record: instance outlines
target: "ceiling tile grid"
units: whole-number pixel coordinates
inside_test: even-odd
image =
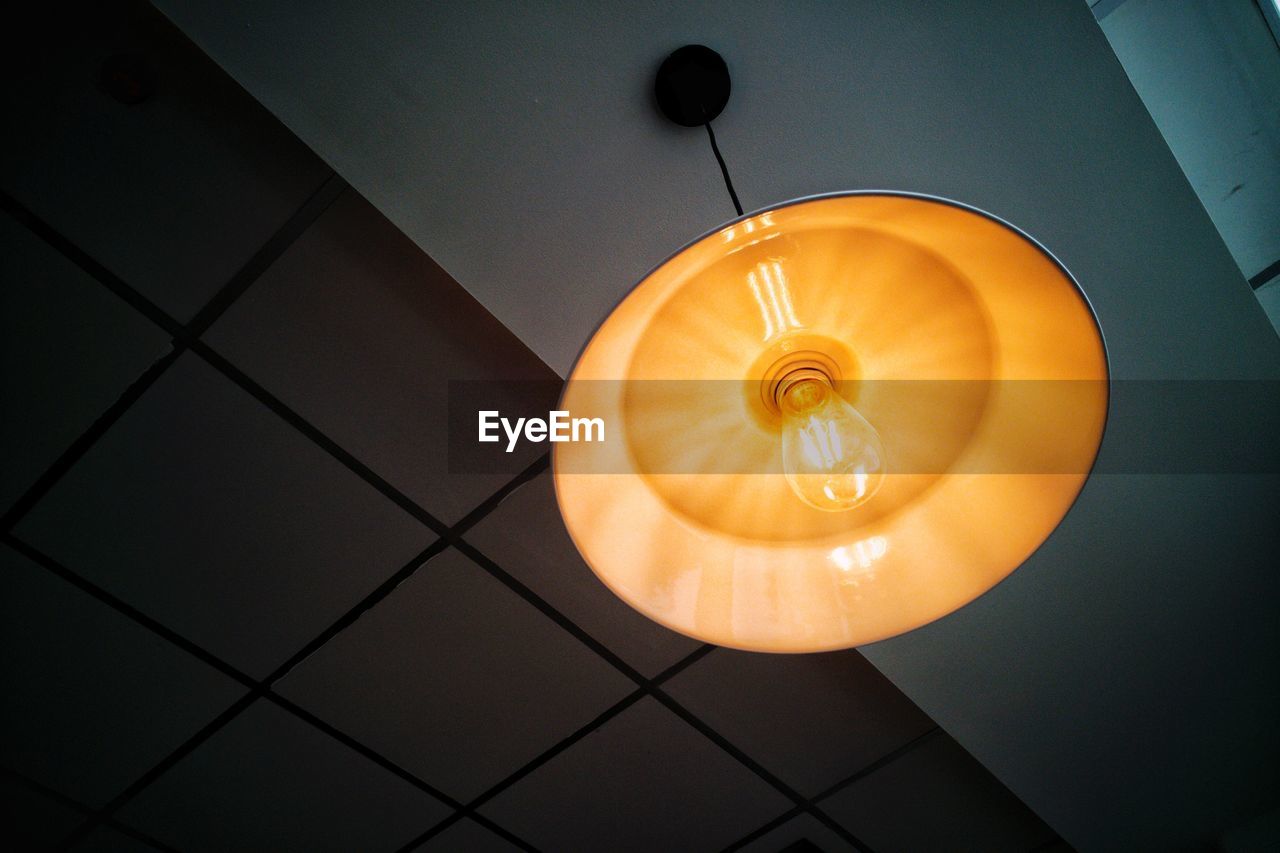
[[[4,839],[11,849],[24,851],[53,849],[93,812],[92,808],[56,792],[46,786],[20,774],[6,769],[0,771],[0,817],[3,821]],[[77,849],[81,851],[171,851],[167,845],[114,819],[108,819],[96,828]]]
[[[746,851],[750,853],[813,853],[817,850],[827,853],[841,853],[858,849],[809,815],[800,814],[786,820],[757,837],[727,849]]]
[[[896,849],[897,838],[875,844],[825,804],[844,806],[847,790],[871,791],[933,731],[932,723],[856,654],[766,659],[709,648],[651,625],[607,595],[574,551],[557,518],[544,455],[514,478],[456,478],[440,457],[440,427],[427,413],[444,402],[439,377],[546,378],[548,368],[353,192],[231,84],[206,68],[186,83],[184,68],[209,62],[180,40],[155,47],[160,125],[206,121],[233,140],[240,166],[211,165],[197,180],[181,137],[146,151],[154,170],[216,194],[168,216],[163,237],[142,216],[122,242],[103,222],[128,219],[108,202],[122,199],[152,215],[177,193],[171,184],[116,186],[140,143],[94,151],[111,166],[79,175],[83,194],[35,193],[58,183],[0,173],[8,230],[30,298],[18,302],[16,321],[79,338],[41,370],[89,378],[46,390],[49,431],[37,460],[5,487],[19,496],[5,517],[4,772],[30,807],[31,842],[85,849],[644,849],[699,850],[773,843],[825,849]],[[95,58],[172,32],[139,5],[123,1],[93,12],[113,18],[76,50]],[[128,107],[62,79],[66,112],[118,123]],[[974,844],[1034,818],[1016,799],[974,817]],[[95,137],[71,122],[49,146],[53,172],[64,153]],[[919,764],[944,789],[951,764]],[[17,106],[34,123],[45,107],[31,99]],[[87,371],[97,348],[111,353]]]
[[[82,853],[146,853],[153,850],[172,850],[169,846],[147,836],[129,830],[117,823],[113,826],[103,825],[95,829],[76,849]]]
[[[288,426],[202,360],[185,353],[17,526],[16,535],[246,672],[262,677],[437,537]]]
[[[788,808],[789,803],[780,793],[723,752],[653,699],[646,698],[496,798],[481,811],[544,850],[719,850],[750,830],[754,824]]]
[[[8,411],[23,413],[21,417],[0,418],[0,437],[6,450],[0,467],[0,512],[7,511],[72,442],[152,363],[169,351],[168,337],[9,215],[0,212],[0,278],[6,283],[0,290],[0,393]]]
[[[120,816],[125,822],[141,826],[180,850],[221,851],[242,849],[349,850],[391,850],[408,840],[423,823],[442,818],[449,810],[443,803],[391,774],[276,705],[260,700],[233,720],[125,806]]]
[[[37,566],[6,545],[0,553],[3,583],[0,657],[6,696],[0,708],[5,766],[89,806],[101,806],[243,695],[243,688],[141,626]]]
[[[583,582],[592,576],[568,534],[558,512],[551,475],[547,471],[510,496],[470,531],[467,540],[514,574],[521,581],[592,634],[644,675],[652,677],[697,649],[699,644],[646,618],[611,593],[602,583]]]
[[[4,88],[4,113],[25,119],[23,133],[5,133],[0,140],[0,180],[6,190],[175,317],[187,321],[327,177],[329,169],[252,98],[248,98],[219,68],[143,0],[98,3],[84,0],[42,4],[29,9],[22,26],[11,29],[8,59],[15,62],[19,83]],[[136,66],[140,84],[153,86],[154,93],[141,103],[122,104],[106,93],[107,61],[119,57]]]
[[[205,336],[211,346],[435,516],[452,524],[504,483],[504,476],[451,473],[445,455],[449,382],[471,380],[556,381],[556,377],[450,277],[356,192],[346,190],[219,320]],[[538,456],[539,446],[526,442],[512,458],[515,471]]]
[[[935,727],[932,721],[857,652],[839,652],[796,656],[753,653],[725,649],[676,676],[667,686],[669,693],[691,711],[749,753],[803,795],[811,797],[846,778],[852,768],[863,768]]]
[[[472,820],[462,819],[452,824],[438,835],[416,848],[421,853],[455,853],[455,851],[469,851],[469,853],[509,853],[520,849]]]
[[[823,806],[847,825],[858,826],[863,838],[875,850],[909,850],[918,853],[970,851],[974,853],[995,853],[1033,850],[1056,839],[1053,832],[949,736],[939,732],[900,758],[824,799]]]
[[[362,619],[298,666],[276,688],[277,692],[331,722],[430,783],[463,801],[474,798],[586,723],[634,689],[633,683],[454,549],[435,558]]]
[[[51,796],[27,779],[7,770],[0,777],[0,807],[9,842],[25,849],[50,849],[83,821],[88,810],[78,809],[62,799]]]

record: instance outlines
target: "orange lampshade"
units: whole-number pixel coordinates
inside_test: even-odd
[[[553,464],[557,497],[568,530],[588,565],[615,594],[658,623],[710,643],[758,651],[799,652],[844,648],[899,634],[939,618],[988,590],[1020,565],[1060,523],[1088,476],[1103,433],[1108,397],[1106,356],[1096,320],[1074,280],[1041,246],[1011,226],[961,204],[902,194],[854,193],[798,201],[741,219],[696,241],[645,277],[601,325],[573,368],[560,409],[604,420],[608,441],[557,444]],[[797,369],[823,376],[882,438],[887,472],[873,497],[849,511],[827,513],[801,500],[783,475],[781,421],[770,394],[780,375]]]

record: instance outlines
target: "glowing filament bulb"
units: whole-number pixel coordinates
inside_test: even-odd
[[[835,391],[824,377],[806,376],[784,385],[779,396],[779,404],[783,418],[782,436],[784,473],[789,484],[800,499],[813,508],[833,512],[852,509],[872,498],[884,480],[884,451],[879,437],[872,425]]]

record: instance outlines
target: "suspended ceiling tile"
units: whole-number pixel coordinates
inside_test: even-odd
[[[0,441],[6,449],[0,481],[0,509],[8,508],[149,365],[170,349],[167,336],[8,215],[0,214],[0,324],[0,395],[4,398],[7,416],[0,420]]]
[[[78,853],[151,853],[161,849],[109,826],[99,826],[86,836],[84,840],[77,843],[74,848]]]
[[[666,688],[680,703],[805,796],[811,796],[848,777],[934,727],[933,722],[856,651],[805,655],[771,655],[719,649],[675,677]]]
[[[329,169],[210,60],[190,47],[185,36],[143,0],[117,0],[107,3],[44,4],[29,9],[21,27],[22,37],[2,99],[6,119],[21,130],[0,136],[0,185],[99,261],[175,316],[187,320],[324,181]],[[117,56],[137,57],[151,70],[155,94],[139,104],[115,101],[102,84],[104,61]]]
[[[651,677],[697,649],[702,644],[652,622],[614,596],[585,564],[563,526],[556,503],[551,475],[545,472],[515,491],[466,535],[467,540],[642,673]]]
[[[268,673],[434,540],[435,535],[192,354],[182,356],[19,524],[19,534],[72,569],[236,666],[260,677]]]
[[[19,781],[7,770],[0,770],[0,818],[3,822],[6,841],[20,850],[39,850],[52,849],[86,819],[86,813],[51,797]]]
[[[984,768],[948,736],[940,733],[888,764],[821,802],[822,808],[848,828],[874,850],[908,850],[917,853],[953,853],[960,850],[988,853],[1023,853],[1055,838],[1052,831]]]
[[[496,784],[634,690],[634,685],[584,646],[457,551],[450,550],[430,560],[390,596],[288,675],[277,691],[456,799],[466,802]]]
[[[424,844],[412,849],[420,853],[457,853],[462,850],[468,853],[509,853],[520,849],[474,821],[464,818]]]
[[[1034,848],[1035,853],[1075,853],[1075,849],[1059,838],[1041,845]]]
[[[828,853],[853,853],[857,849],[815,818],[807,814],[800,814],[761,837],[739,849],[745,853]]]
[[[420,505],[449,523],[457,520],[509,480],[511,475],[469,475],[448,470],[448,382],[463,380],[556,380],[555,375],[451,278],[359,195],[349,189],[295,242],[205,336],[221,353]],[[512,475],[546,448],[526,442],[511,458]],[[493,408],[505,409],[495,393]]]
[[[1252,816],[1223,834],[1218,842],[1217,849],[1223,853],[1249,853],[1261,850],[1273,850],[1280,846],[1280,807],[1273,806],[1263,813]]]
[[[359,850],[393,850],[412,839],[426,825],[442,820],[450,810],[441,802],[273,704],[260,699],[123,807],[120,818],[170,846],[192,851],[263,850],[342,851]]]
[[[633,851],[721,849],[792,806],[791,802],[653,699],[644,698],[480,808],[480,812],[540,849]]]
[[[0,674],[6,696],[0,706],[3,764],[31,779],[90,807],[103,805],[235,701],[245,690],[239,685],[4,545],[2,563]]]

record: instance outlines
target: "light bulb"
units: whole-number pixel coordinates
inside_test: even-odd
[[[877,432],[864,417],[837,393],[825,377],[806,375],[782,384],[778,401],[782,416],[783,469],[789,485],[803,502],[816,509],[832,512],[850,510],[870,500],[884,480],[884,450]]]

